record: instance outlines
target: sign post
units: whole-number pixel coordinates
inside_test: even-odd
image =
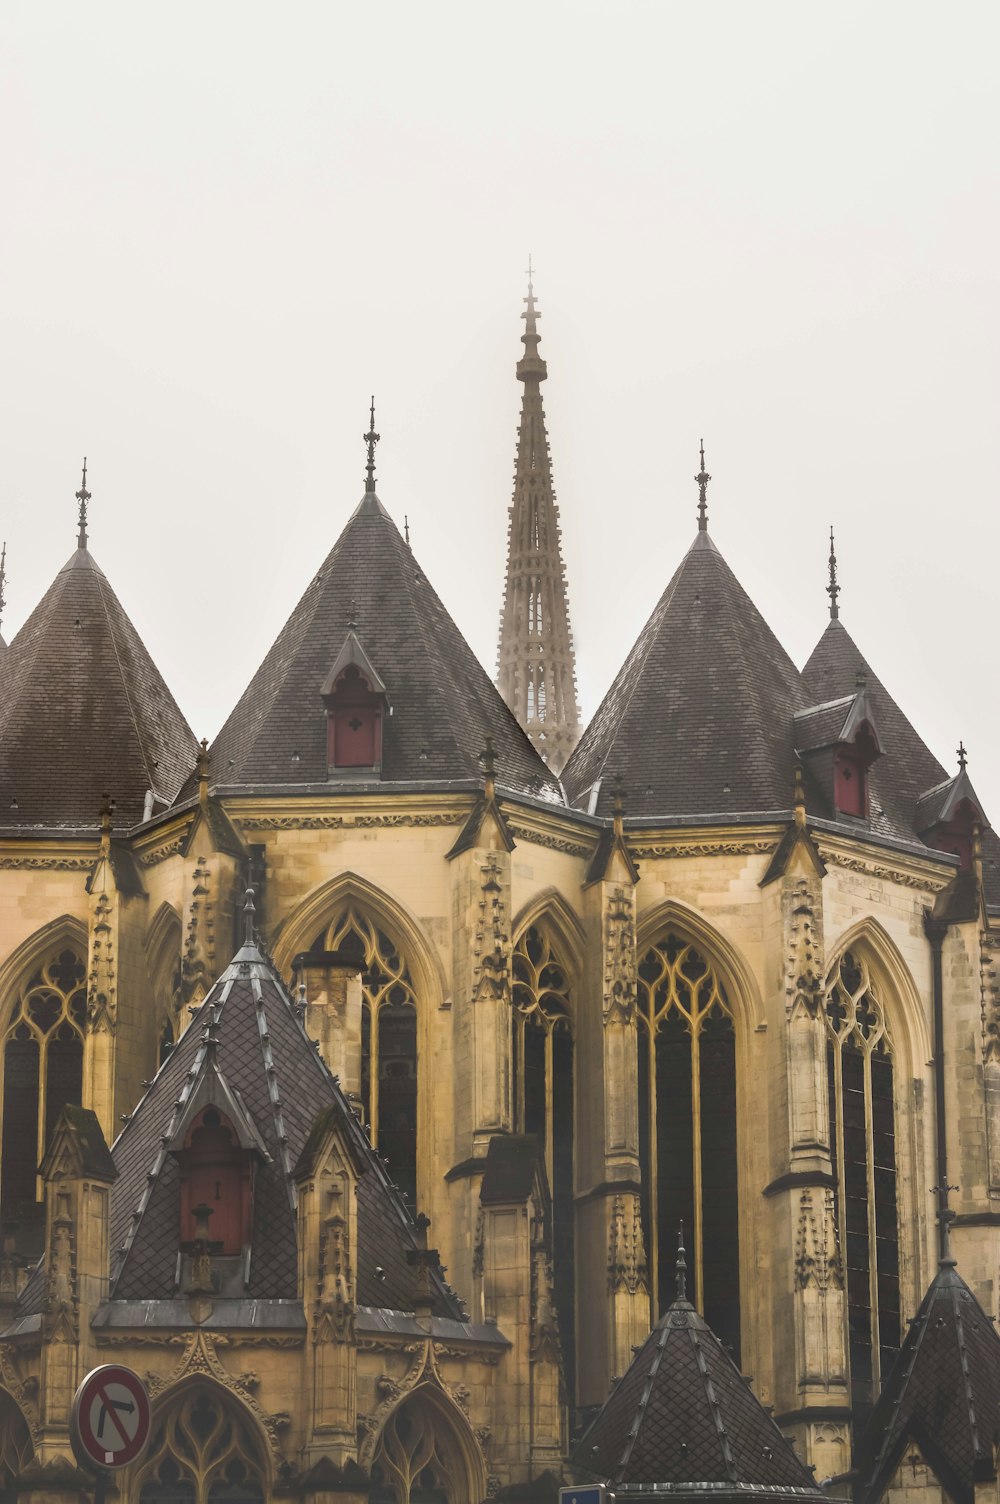
[[[140,1458],[148,1444],[151,1428],[151,1408],[148,1394],[142,1381],[132,1370],[117,1364],[106,1364],[92,1370],[80,1384],[74,1397],[70,1415],[70,1436],[74,1452],[80,1464],[96,1474],[95,1504],[103,1504],[108,1471],[125,1468]]]

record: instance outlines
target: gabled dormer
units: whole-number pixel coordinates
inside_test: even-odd
[[[386,687],[367,655],[353,627],[349,632],[321,690],[327,716],[327,754],[328,776],[334,778],[367,774],[380,776],[382,760],[383,719],[389,708]]]
[[[977,825],[982,829],[986,824],[981,804],[968,776],[964,747],[959,745],[959,773],[921,795],[918,800],[915,824],[921,839],[934,849],[956,855],[963,870],[971,870],[973,863],[974,832]]]
[[[882,752],[874,711],[866,685],[860,677],[854,694],[796,713],[794,720],[794,734],[797,753],[831,802],[835,817],[868,819],[870,804],[869,771]]]
[[[213,1255],[222,1258],[245,1257],[252,1241],[254,1186],[258,1166],[271,1163],[271,1155],[239,1091],[230,1085],[218,1064],[216,1026],[214,1020],[206,1026],[201,1064],[165,1147],[178,1164],[180,1187],[179,1247],[186,1253],[207,1232]]]

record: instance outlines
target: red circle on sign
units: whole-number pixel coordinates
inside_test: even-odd
[[[92,1370],[76,1390],[70,1417],[70,1435],[78,1460],[93,1468],[114,1469],[126,1467],[141,1456],[149,1440],[151,1424],[151,1410],[148,1394],[139,1376],[122,1365],[108,1364]]]

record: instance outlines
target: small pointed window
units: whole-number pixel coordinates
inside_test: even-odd
[[[208,1206],[212,1214],[209,1223],[211,1239],[220,1255],[237,1255],[250,1239],[250,1193],[252,1169],[250,1153],[242,1148],[228,1119],[214,1106],[208,1106],[196,1117],[187,1136],[180,1157],[181,1193],[181,1243],[195,1240],[198,1207]]]
[[[834,800],[837,813],[859,818],[867,818],[869,813],[869,770],[878,753],[878,743],[868,723],[864,721],[852,741],[842,743],[834,752]]]
[[[379,769],[381,762],[382,720],[384,696],[376,692],[357,664],[349,663],[338,676],[331,693],[326,696],[328,720],[328,766],[332,769]]]

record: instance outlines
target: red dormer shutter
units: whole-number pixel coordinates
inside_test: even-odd
[[[215,1107],[209,1106],[199,1113],[191,1127],[180,1156],[181,1188],[181,1243],[195,1239],[195,1208],[202,1204],[209,1205],[213,1214],[209,1223],[212,1242],[223,1245],[217,1251],[223,1255],[238,1254],[250,1238],[251,1182],[250,1154],[241,1148],[228,1121]]]
[[[374,692],[356,664],[349,664],[338,677],[332,692],[327,698],[328,720],[328,765],[332,768],[377,768],[381,759],[381,729],[383,697]]]

